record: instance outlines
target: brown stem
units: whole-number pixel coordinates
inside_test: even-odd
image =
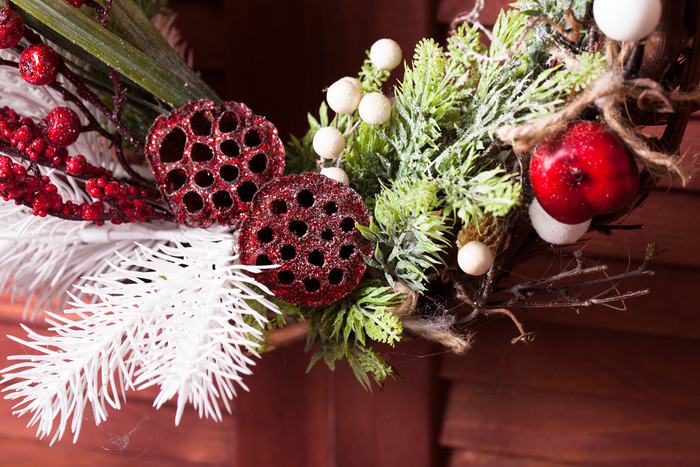
[[[515,344],[520,342],[525,343],[529,343],[533,341],[535,337],[535,332],[526,332],[521,322],[509,309],[505,308],[497,308],[485,310],[484,314],[501,314],[507,316],[514,323],[518,330],[520,334],[515,338],[511,340],[511,344]]]
[[[584,299],[580,300],[568,299],[564,301],[527,302],[512,300],[514,299],[493,303],[488,305],[483,309],[489,310],[493,307],[498,308],[507,307],[523,309],[530,308],[575,308],[587,307],[621,301],[627,299],[647,295],[650,289],[644,289],[624,293],[608,297]]]

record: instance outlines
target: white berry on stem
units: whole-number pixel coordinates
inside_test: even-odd
[[[315,135],[312,144],[314,149],[321,159],[334,159],[338,157],[345,148],[346,141],[344,136],[338,129],[331,127],[324,127],[319,129]]]
[[[542,240],[551,244],[558,245],[570,244],[579,240],[588,230],[591,223],[591,218],[585,221],[577,224],[566,224],[558,221],[548,214],[536,199],[533,200],[529,207],[529,215],[533,227]]]
[[[634,41],[642,39],[655,30],[661,20],[662,6],[661,0],[594,0],[593,7],[593,15],[598,28],[607,36],[616,41]]]
[[[360,102],[362,95],[361,84],[356,78],[350,77],[344,77],[334,83],[327,89],[326,99],[330,108],[338,114],[349,114],[354,112],[357,108]]]
[[[370,60],[375,67],[380,70],[392,70],[398,66],[401,62],[402,56],[402,52],[400,46],[393,40],[386,38],[377,41],[373,44],[370,50]]]
[[[366,123],[370,125],[380,125],[386,122],[389,118],[391,114],[391,101],[381,93],[376,92],[365,95],[360,102],[359,107],[359,114],[361,119]]]
[[[329,178],[345,185],[349,185],[349,178],[347,174],[343,169],[336,167],[325,167],[321,169],[320,173],[325,176]]]
[[[492,266],[494,261],[494,257],[490,248],[482,242],[474,240],[467,243],[460,248],[458,252],[457,259],[458,264],[461,270],[469,275],[478,276],[485,274]]]

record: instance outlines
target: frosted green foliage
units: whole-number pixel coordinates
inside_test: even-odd
[[[447,213],[454,213],[456,217],[466,222],[471,219],[480,219],[485,214],[491,214],[498,217],[506,215],[512,209],[520,204],[521,185],[514,178],[514,174],[507,174],[499,168],[483,171],[471,177],[466,177],[460,174],[458,170],[453,168],[447,171],[439,180],[441,186],[446,194]]]
[[[526,15],[534,17],[540,17],[544,16],[548,17],[557,23],[563,19],[567,11],[571,9],[577,19],[581,19],[585,16],[589,6],[593,0],[517,0],[511,6],[515,9]]]
[[[325,101],[322,101],[319,111],[319,117],[317,120],[310,112],[307,116],[309,127],[307,132],[302,139],[298,139],[294,135],[290,135],[290,140],[286,146],[286,158],[285,173],[300,173],[308,171],[315,171],[317,156],[312,146],[314,136],[318,130],[322,127],[328,126],[329,122],[328,113],[328,107]]]
[[[312,357],[309,365],[309,369],[322,358],[329,368],[333,370],[337,360],[347,360],[356,377],[366,388],[370,387],[370,375],[378,384],[394,373],[393,369],[384,359],[371,349],[369,340],[394,345],[400,338],[402,331],[401,322],[388,310],[401,304],[401,296],[390,287],[382,286],[378,281],[365,280],[347,297],[329,305],[307,309],[300,309],[299,313],[310,322],[311,332],[308,342],[308,347],[317,342],[319,347]]]
[[[468,87],[470,76],[467,71],[467,64],[459,60],[451,60],[447,53],[432,39],[425,39],[418,44],[411,67],[406,69],[403,81],[396,90],[396,99],[389,139],[401,162],[396,177],[410,176],[421,172],[429,166],[434,154],[439,150],[441,141],[453,127],[460,114],[459,109],[469,97]]]
[[[377,195],[374,210],[374,216],[369,227],[357,226],[364,236],[376,242],[375,252],[369,263],[384,272],[387,280],[392,285],[397,281],[411,289],[420,292],[425,290],[425,285],[428,281],[426,274],[437,265],[442,263],[441,255],[449,245],[448,235],[451,224],[441,210],[443,200],[438,197],[439,185],[437,181],[425,179],[417,181],[406,179],[399,179],[390,187],[386,187]]]
[[[534,18],[541,17],[547,17],[560,26],[566,34],[572,35],[574,31],[570,24],[564,19],[569,8],[577,19],[584,19],[593,0],[518,0],[511,6],[523,14]],[[537,22],[532,29],[532,40],[528,46],[529,59],[543,65],[548,56],[544,49],[548,44],[555,42],[564,47],[572,48],[572,44],[556,33],[551,25],[544,22]],[[581,33],[577,44],[573,44],[573,48],[586,46],[588,39],[585,28],[581,28]]]
[[[577,57],[579,65],[570,70],[561,65],[543,70],[530,70],[529,56],[525,46],[521,46],[510,59],[503,62],[478,61],[479,79],[471,99],[464,108],[459,125],[461,130],[457,138],[438,155],[434,162],[440,183],[446,191],[446,210],[457,212],[457,216],[463,223],[488,212],[505,214],[507,206],[517,207],[520,188],[515,186],[516,180],[512,177],[504,175],[503,169],[499,170],[492,159],[483,157],[483,152],[494,140],[494,132],[503,125],[516,125],[548,114],[562,107],[571,93],[581,91],[605,69],[604,57],[598,54],[583,53]],[[516,12],[510,11],[499,17],[493,32],[495,37],[488,55],[494,57],[503,56],[515,46],[526,31],[529,22],[528,18]],[[465,58],[481,52],[480,48],[464,51]],[[465,27],[457,38],[474,33]],[[472,182],[470,177],[479,177]]]
[[[370,210],[374,202],[374,195],[380,191],[382,185],[393,179],[397,164],[395,153],[391,151],[391,145],[382,131],[373,126],[361,122],[356,129],[350,147],[345,156],[345,169],[354,187],[362,197],[367,206]]]
[[[391,151],[391,147],[383,131],[374,126],[362,122],[355,111],[345,128],[347,129],[354,125],[358,124],[348,142],[348,147],[345,156],[345,169],[353,186],[363,198],[367,206],[371,208],[373,201],[373,196],[380,190],[382,183],[391,180],[396,169],[396,159]],[[381,92],[382,85],[386,82],[390,75],[389,71],[376,69],[368,58],[366,59],[358,76],[363,93]]]
[[[390,76],[390,72],[387,70],[379,70],[374,67],[369,57],[369,51],[366,51],[367,57],[364,62],[358,77],[361,84],[362,91],[366,93],[377,92],[381,92],[382,85],[387,81]]]

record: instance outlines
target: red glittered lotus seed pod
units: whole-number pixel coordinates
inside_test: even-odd
[[[334,302],[344,297],[357,286],[366,268],[363,255],[370,256],[374,247],[373,243],[362,236],[354,224],[369,225],[370,216],[358,194],[350,188],[323,175],[312,173],[290,175],[268,183],[255,196],[250,213],[242,223],[239,240],[241,262],[248,265],[279,265],[279,267],[267,269],[256,275],[256,279],[270,289],[280,299],[305,306],[316,306]]]
[[[284,148],[276,128],[264,118],[253,114],[247,106],[236,102],[214,103],[208,100],[201,100],[189,104],[157,119],[148,134],[146,154],[159,186],[179,222],[190,226],[207,227],[213,224],[232,225],[245,215],[256,192],[269,180],[280,177],[284,168]]]

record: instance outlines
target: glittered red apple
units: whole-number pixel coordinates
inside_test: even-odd
[[[537,146],[530,159],[530,180],[536,198],[544,210],[557,221],[567,224],[576,224],[581,223],[598,215],[615,213],[629,205],[636,197],[639,186],[639,172],[634,159],[619,137],[606,126],[594,121],[575,121],[570,123],[560,132],[545,140]]]

